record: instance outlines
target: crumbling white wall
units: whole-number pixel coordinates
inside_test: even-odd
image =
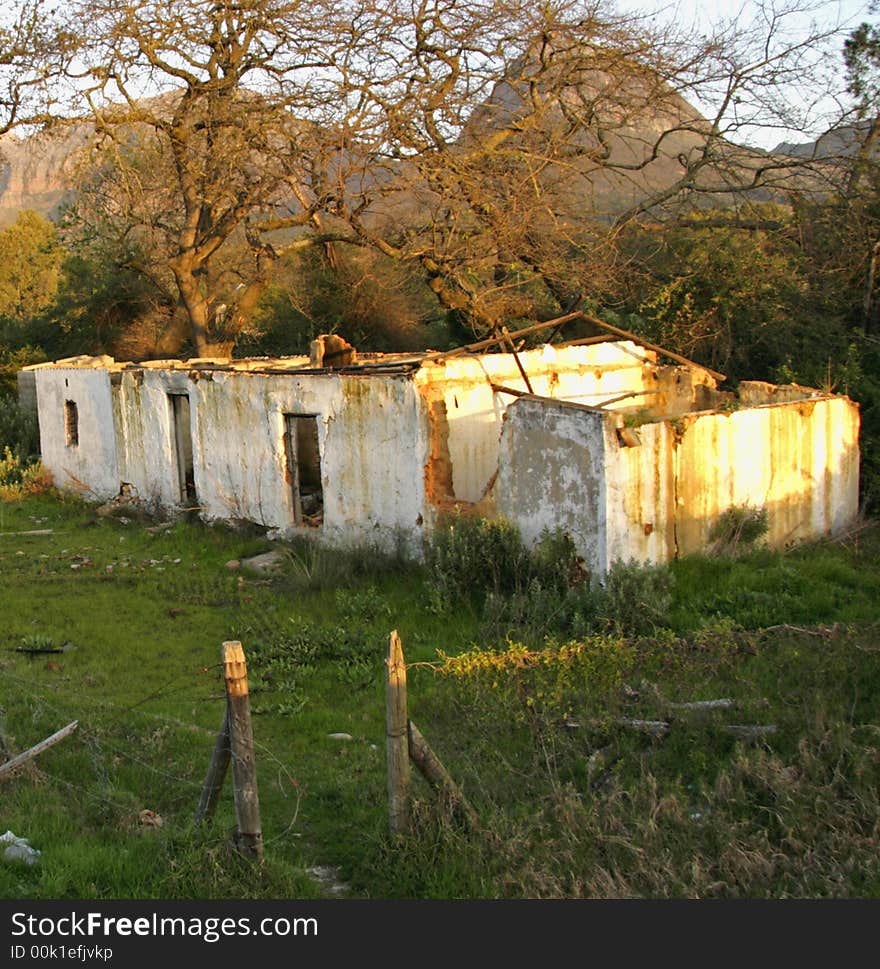
[[[170,394],[188,395],[196,501],[205,519],[249,519],[288,534],[299,532],[335,545],[403,542],[414,552],[449,501],[483,502],[482,513],[501,513],[518,523],[529,542],[557,526],[572,534],[589,568],[601,575],[618,558],[657,562],[704,548],[719,517],[732,506],[767,507],[771,542],[778,545],[841,529],[856,516],[858,500],[858,407],[844,397],[747,384],[746,399],[760,405],[720,412],[687,413],[702,400],[722,400],[708,375],[675,368],[657,368],[632,344],[601,344],[558,351],[548,347],[520,355],[536,394],[545,399],[519,398],[493,390],[492,385],[526,389],[511,355],[451,357],[397,373],[309,371],[259,372],[260,362],[213,369],[175,361],[126,366],[99,359],[40,366],[34,369],[44,462],[59,484],[104,499],[118,494],[123,483],[144,501],[173,508],[182,504]],[[297,524],[284,440],[286,415],[316,416],[323,491],[323,524],[313,527]],[[64,400],[77,403],[79,443],[73,447],[65,441]],[[649,410],[674,416],[621,431],[625,411],[634,424]],[[633,392],[608,412],[583,407]]]
[[[116,490],[124,483],[130,486],[131,493],[148,504],[171,508],[177,507],[180,502],[172,419],[172,410],[168,395],[172,393],[192,394],[192,384],[186,371],[148,367],[123,370],[114,389],[114,414],[119,456],[119,479]]]
[[[427,437],[421,400],[407,377],[351,376],[330,374],[278,375],[215,373],[213,379],[198,383],[198,433],[195,441],[196,487],[207,518],[241,517],[289,531],[295,531],[292,488],[287,480],[284,444],[284,414],[317,415],[324,507],[320,539],[345,546],[372,541],[386,543],[398,534],[410,543],[420,538],[425,509],[423,480]]]
[[[679,465],[676,460],[675,425],[668,421],[649,423],[629,430],[623,440],[638,441],[634,446],[624,446],[610,418],[606,423],[605,475],[607,499],[605,509],[607,528],[606,558],[609,565],[617,560],[658,563],[670,560],[676,556],[676,518],[683,509],[677,503],[676,487]],[[706,455],[706,460],[712,460],[712,455]]]
[[[677,491],[676,537],[679,555],[698,551],[709,543],[711,529],[725,510],[735,506],[765,507],[769,514],[768,542],[777,547],[821,535],[837,533],[854,520],[858,511],[859,479],[859,413],[857,405],[845,397],[825,396],[722,413],[695,415],[683,418],[676,429]]]
[[[79,365],[61,365],[39,366],[33,369],[37,397],[42,463],[52,473],[56,487],[75,490],[88,497],[106,498],[117,494],[119,489],[119,474],[111,386],[111,374],[106,368],[92,368]],[[65,401],[76,403],[78,443],[69,445],[65,429]]]
[[[563,530],[572,538],[586,568],[595,574],[604,574],[607,569],[606,485],[605,472],[606,454],[616,418],[570,405],[518,399],[507,408],[501,439],[498,477],[493,491],[498,512],[517,525],[527,544],[534,545],[546,531]]]
[[[286,374],[158,369],[126,370],[119,389],[118,419],[123,479],[132,484],[140,497],[172,507],[180,503],[169,394],[189,394],[195,487],[198,505],[204,518],[252,520],[290,535],[299,531],[335,545],[397,541],[398,536],[411,545],[419,543],[425,518],[424,475],[427,435],[423,402],[407,377],[350,376],[328,373]],[[323,488],[323,524],[315,528],[297,525],[284,441],[285,414],[316,416]]]
[[[589,569],[600,576],[616,560],[656,563],[705,549],[722,514],[733,506],[767,510],[769,529],[766,541],[775,547],[840,531],[857,517],[859,477],[859,408],[846,397],[821,396],[721,413],[689,414],[673,420],[646,423],[620,436],[621,415],[593,413],[564,405],[521,400],[509,406],[503,429],[495,499],[498,512],[518,524],[526,540],[534,543],[544,529],[562,528],[572,536]]]

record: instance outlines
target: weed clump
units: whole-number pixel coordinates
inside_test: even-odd
[[[748,505],[739,505],[726,509],[710,529],[709,537],[717,554],[734,554],[738,550],[751,548],[769,532],[769,519],[766,507],[754,508]]]
[[[455,514],[447,517],[439,526],[428,550],[428,561],[435,602],[441,604],[455,598],[463,597],[476,602],[483,600],[487,594],[504,595],[520,593],[528,586],[530,579],[530,557],[516,526],[502,518],[489,519]]]
[[[0,394],[0,469],[0,500],[17,500],[27,495],[45,492],[52,486],[51,477],[39,461],[38,429],[36,417],[21,407],[14,395]]]
[[[598,624],[619,635],[649,635],[669,625],[669,617],[673,604],[674,574],[665,566],[651,566],[632,561],[615,563],[610,569],[600,593],[597,597],[597,616]]]
[[[413,566],[410,552],[402,535],[394,533],[388,536],[384,544],[365,543],[356,547],[336,548],[308,539],[296,538],[289,544],[286,564],[283,570],[284,582],[293,590],[300,592],[314,592],[325,588],[346,587],[383,575],[407,572]]]
[[[8,448],[20,459],[27,463],[33,461],[39,453],[39,434],[36,414],[22,408],[15,396],[10,394],[0,394],[0,447]]]

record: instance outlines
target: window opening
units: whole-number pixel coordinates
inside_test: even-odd
[[[65,400],[64,405],[64,417],[65,439],[66,446],[71,447],[78,446],[79,440],[78,417],[78,410],[76,402],[69,400]]]

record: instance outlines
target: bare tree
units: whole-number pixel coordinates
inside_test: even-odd
[[[729,23],[703,34],[654,26],[652,19],[611,13],[603,0],[565,0],[539,5],[519,0],[146,0],[76,0],[69,8],[81,37],[79,85],[89,103],[105,150],[112,149],[115,217],[138,224],[142,249],[160,256],[182,312],[165,345],[180,348],[187,332],[198,354],[228,353],[266,286],[280,252],[319,243],[366,245],[421,271],[443,308],[454,311],[475,329],[495,326],[506,317],[539,315],[575,301],[584,290],[606,291],[621,270],[618,234],[634,221],[658,223],[708,199],[765,199],[803,166],[803,161],[738,147],[734,136],[758,124],[792,124],[790,103],[779,100],[778,87],[814,76],[822,46],[835,32],[816,28],[787,35],[785,18],[802,7],[769,8],[751,26]],[[714,107],[707,117],[690,106],[694,99]]]
[[[756,127],[809,128],[815,88],[837,33],[836,26],[802,28],[793,36],[786,25],[806,8],[799,4],[760,8],[761,16],[749,25],[732,20],[703,33],[656,26],[651,19],[610,14],[604,4],[498,5],[478,28],[459,4],[445,0],[426,0],[396,10],[397,22],[385,31],[399,40],[399,52],[379,81],[369,68],[357,79],[364,100],[377,108],[376,146],[390,146],[384,162],[395,175],[353,199],[347,220],[363,238],[396,258],[419,261],[440,301],[480,329],[513,312],[535,315],[544,300],[569,306],[582,292],[607,293],[622,270],[618,234],[634,222],[653,225],[722,203],[734,222],[752,202],[778,197],[790,186],[819,188],[815,173],[807,179],[807,160],[773,155],[736,144]],[[691,106],[694,100],[708,108],[705,116]],[[810,88],[800,100],[796,88]]]
[[[124,206],[139,231],[138,246],[162,254],[183,310],[164,344],[178,349],[188,335],[198,354],[227,354],[269,280],[271,267],[282,248],[322,241],[320,231],[297,241],[281,233],[314,226],[322,200],[307,190],[311,169],[325,155],[327,118],[336,110],[329,98],[336,92],[322,73],[330,69],[342,36],[333,6],[323,0],[247,0],[235,3],[209,0],[84,0],[69,7],[74,21],[80,24],[81,66],[77,78],[95,121],[105,161],[103,216],[118,221]]]
[[[55,90],[52,81],[58,77],[72,52],[72,37],[61,28],[56,18],[56,10],[44,0],[17,0],[0,11],[0,135],[19,125],[38,124],[46,121],[57,107]]]

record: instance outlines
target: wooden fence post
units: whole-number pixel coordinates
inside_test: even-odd
[[[410,826],[409,783],[409,762],[406,687],[406,669],[401,641],[396,630],[389,635],[386,677],[386,725],[387,775],[390,834],[395,835],[406,833]]]
[[[223,642],[223,655],[234,791],[234,799],[238,828],[238,845],[243,854],[261,862],[263,855],[263,848],[256,775],[253,736],[250,714],[246,659],[241,643],[237,641]]]
[[[195,816],[196,823],[207,820],[213,816],[229,765],[231,757],[231,750],[228,703],[224,713],[222,724],[216,740],[211,762],[202,790],[199,804]]]

